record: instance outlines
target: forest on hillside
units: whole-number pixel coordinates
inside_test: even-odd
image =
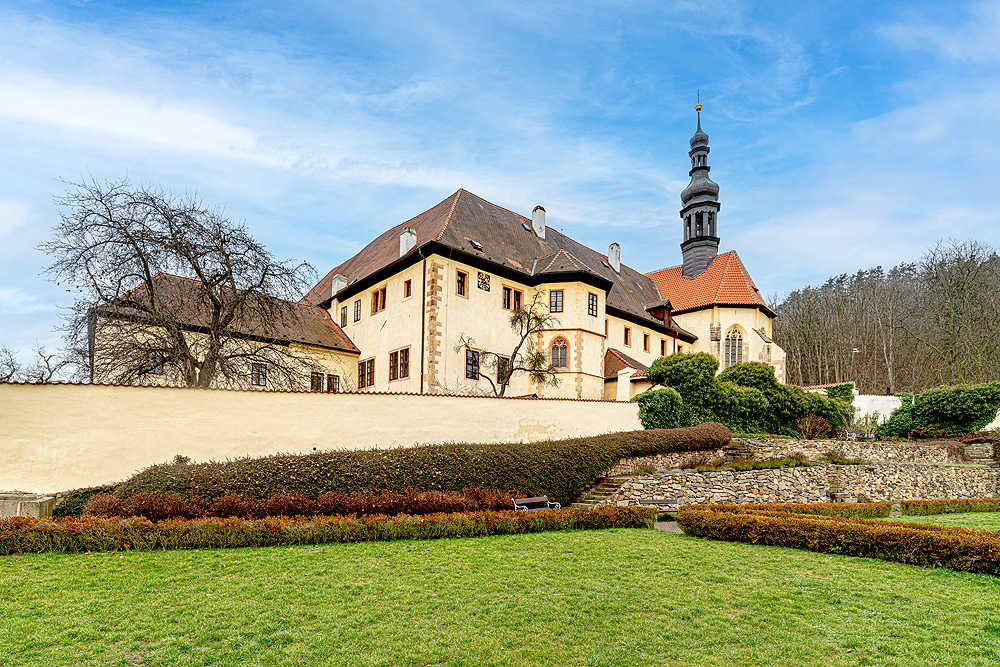
[[[1000,259],[995,248],[977,241],[939,242],[914,263],[903,263],[888,270],[879,267],[833,277],[821,285],[795,290],[776,306],[775,340],[786,350],[787,382],[802,385],[854,381],[861,393],[880,394],[923,390],[944,384],[987,382],[1000,379]]]

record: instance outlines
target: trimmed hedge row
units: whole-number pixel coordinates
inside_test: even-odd
[[[1000,408],[1000,382],[992,382],[988,384],[944,386],[928,390],[915,396],[911,393],[896,394],[902,399],[902,405],[893,412],[888,420],[877,428],[876,435],[883,440],[892,437],[904,438],[913,435],[917,437],[939,437],[974,433],[988,424],[996,417]]]
[[[956,570],[1000,575],[1000,536],[991,532],[928,524],[882,521],[834,516],[795,514],[772,511],[755,511],[752,506],[739,510],[718,510],[706,507],[682,509],[675,517],[686,534],[715,540],[788,547],[823,553],[832,553],[878,559],[928,567],[945,567]]]
[[[692,507],[696,509],[720,512],[769,512],[789,514],[803,514],[850,518],[873,518],[888,517],[892,508],[892,503],[882,502],[880,503],[772,503],[747,505],[731,504],[720,504],[697,506]]]
[[[903,515],[927,515],[978,512],[995,512],[1000,511],[1000,499],[956,499],[952,500],[910,500],[900,502]]]
[[[175,518],[221,517],[262,518],[273,516],[394,515],[402,514],[417,515],[436,513],[462,512],[513,509],[512,498],[522,497],[520,492],[483,489],[466,489],[460,492],[429,491],[340,493],[328,492],[314,499],[300,494],[280,494],[258,499],[241,494],[229,494],[207,501],[200,498],[171,493],[141,492],[123,499],[113,495],[104,493],[91,496],[83,506],[83,515],[106,516],[140,516],[153,521]]]
[[[605,507],[591,510],[570,509],[547,512],[482,512],[389,517],[380,515],[368,517],[267,518],[256,520],[229,518],[176,519],[155,523],[143,518],[100,518],[96,517],[49,519],[18,517],[0,520],[0,555],[59,551],[72,552],[223,548],[441,538],[517,534],[561,530],[584,530],[614,528],[653,528],[655,509],[643,507]]]
[[[565,505],[572,501],[605,470],[625,457],[723,448],[731,439],[731,431],[721,424],[706,423],[691,428],[620,432],[591,437],[521,444],[455,444],[381,450],[319,452],[306,455],[285,455],[196,464],[165,463],[149,467],[114,487],[114,494],[122,499],[142,492],[173,493],[208,501],[230,493],[239,493],[256,498],[282,494],[300,494],[314,499],[327,492],[344,493],[416,489],[428,491],[458,491],[471,488],[496,489],[518,489],[530,494],[544,495]],[[74,493],[94,493],[89,489],[69,493],[71,502],[77,504]]]

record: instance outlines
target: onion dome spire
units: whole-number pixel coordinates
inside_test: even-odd
[[[718,199],[719,187],[708,175],[710,168],[707,162],[709,136],[701,129],[700,116],[702,106],[700,102],[696,105],[697,119],[697,130],[690,140],[691,151],[689,151],[692,167],[689,173],[691,180],[681,193],[682,208],[679,212],[683,222],[683,242],[681,246],[683,257],[682,276],[692,278],[701,274],[710,266],[717,253],[719,241],[717,230],[717,214],[721,207]]]

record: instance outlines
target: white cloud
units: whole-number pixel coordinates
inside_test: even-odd
[[[941,19],[933,21],[922,18],[896,23],[880,30],[883,34],[902,48],[927,51],[956,62],[980,64],[1000,60],[1000,4],[993,1],[979,2],[971,8],[969,19],[958,25],[944,26]],[[943,9],[948,8],[947,17],[942,20],[952,19],[963,14],[961,8],[947,4],[939,6]]]

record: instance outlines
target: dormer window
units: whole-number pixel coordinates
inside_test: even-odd
[[[475,250],[482,252],[483,250],[483,245],[479,242],[475,240],[470,239],[469,241]]]
[[[522,228],[526,231],[533,233],[533,230],[530,224],[526,223],[522,223]]]

